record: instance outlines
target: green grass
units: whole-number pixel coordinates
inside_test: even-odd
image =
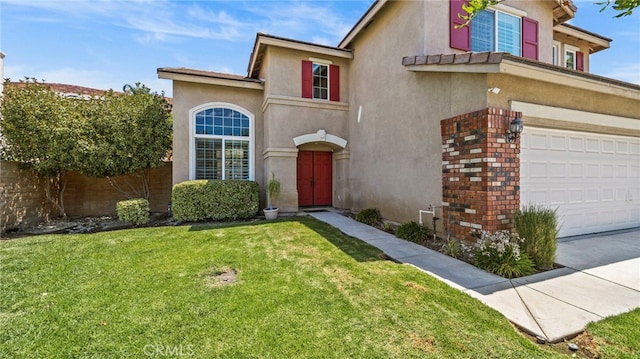
[[[483,304],[410,266],[382,260],[378,250],[309,218],[231,226],[196,226],[147,228],[85,235],[57,235],[32,237],[0,242],[0,358],[76,358],[87,357],[114,358],[156,356],[288,358],[403,358],[416,357],[439,358],[530,358],[559,356],[552,349],[535,345],[515,330],[503,316]],[[231,285],[212,287],[210,275],[227,269],[238,270],[237,281]]]
[[[587,332],[591,334],[598,349],[601,358],[640,358],[640,307],[627,313],[607,318],[599,322],[591,323],[587,326]]]

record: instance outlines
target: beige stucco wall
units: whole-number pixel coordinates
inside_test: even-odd
[[[488,79],[488,87],[499,87],[502,91],[497,95],[489,94],[488,104],[493,107],[504,108],[510,108],[510,101],[519,101],[543,105],[617,116],[640,119],[640,102],[636,99],[607,94],[541,81],[500,74],[489,74]]]
[[[189,180],[189,111],[193,108],[211,102],[221,102],[230,103],[245,109],[255,116],[255,154],[255,180],[262,184],[262,169],[263,129],[263,119],[261,109],[263,91],[224,86],[220,86],[174,81],[173,86],[174,97],[173,116],[173,173],[172,178],[174,184],[184,181]]]
[[[371,207],[380,208],[384,218],[399,221],[418,220],[418,209],[425,209],[430,204],[439,205],[442,200],[440,120],[486,107],[486,75],[477,74],[421,73],[407,71],[401,63],[402,56],[421,53],[422,49],[421,36],[423,29],[424,4],[420,2],[392,2],[369,27],[353,42],[354,58],[351,66],[349,130],[351,155],[350,168],[351,202],[353,209],[358,210]],[[358,120],[358,110],[362,106],[360,122]]]

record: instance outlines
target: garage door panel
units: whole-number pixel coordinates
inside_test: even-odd
[[[558,213],[563,225],[560,231],[560,236],[565,236],[640,226],[640,139],[629,137],[535,128],[528,126],[523,134],[521,152],[521,204],[534,203],[558,209]]]

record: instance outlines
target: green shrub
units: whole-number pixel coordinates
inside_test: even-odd
[[[430,229],[413,221],[412,221],[403,224],[398,227],[396,231],[396,237],[407,240],[412,241],[410,242],[420,243],[426,240],[430,235]]]
[[[368,208],[361,211],[356,215],[355,219],[359,222],[369,225],[374,225],[382,222],[382,218],[380,212],[377,208]]]
[[[138,199],[134,199],[122,201],[117,202],[116,207],[117,214],[120,221],[133,223],[135,225],[140,225],[149,222],[149,213],[150,209],[148,200],[140,198]]]
[[[514,219],[516,231],[524,241],[521,246],[522,251],[528,255],[533,261],[537,268],[546,269],[552,268],[554,263],[557,245],[557,236],[558,230],[556,210],[533,204],[529,204],[516,211]]]
[[[534,273],[534,268],[533,263],[526,254],[520,252],[520,244],[522,240],[517,234],[506,231],[491,232],[485,231],[480,231],[480,242],[475,254],[475,265],[480,268],[506,278],[511,278],[524,276]]]
[[[252,218],[257,214],[259,207],[259,186],[257,182],[241,180],[194,180],[178,183],[173,187],[172,196],[172,208],[174,218],[179,221],[226,220]]]
[[[462,254],[462,248],[460,242],[454,239],[449,238],[443,245],[441,251],[444,254],[451,257],[456,258],[460,258]]]

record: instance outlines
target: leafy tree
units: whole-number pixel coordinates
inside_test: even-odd
[[[124,85],[124,93],[107,92],[103,98],[93,98],[85,103],[83,112],[88,120],[85,124],[87,136],[83,137],[82,147],[83,159],[78,171],[89,176],[108,178],[113,186],[130,198],[138,197],[148,199],[149,195],[149,170],[160,165],[168,153],[172,142],[170,106],[164,97],[155,93],[151,93],[150,89],[137,82],[134,86]],[[133,181],[118,183],[114,177],[128,174],[132,176]]]
[[[474,17],[481,11],[490,6],[495,5],[503,1],[504,0],[469,0],[468,5],[463,3],[462,8],[466,14],[464,15],[457,15],[462,19],[466,21],[465,23],[459,26],[467,26]],[[634,9],[640,6],[640,0],[608,0],[594,3],[602,6],[601,11],[602,12],[611,5],[614,10],[620,12],[614,16],[618,18],[631,15]]]
[[[0,109],[2,116],[0,123],[0,132],[3,138],[0,144],[2,158],[21,162],[30,167],[47,179],[46,196],[49,201],[56,206],[62,216],[65,216],[63,197],[65,186],[64,173],[73,170],[77,169],[76,160],[79,154],[75,145],[80,138],[83,120],[75,110],[71,100],[57,93],[43,83],[31,78],[26,78],[17,84],[10,84],[8,79],[5,83],[3,97]]]
[[[138,83],[134,86],[126,85],[124,93],[107,92],[102,96],[85,99],[73,99],[57,93],[43,82],[28,78],[16,84],[10,84],[7,79],[1,106],[0,132],[3,138],[0,144],[0,153],[4,159],[20,161],[48,179],[46,190],[48,200],[56,206],[61,215],[65,216],[63,196],[66,183],[64,173],[71,171],[77,171],[88,176],[108,178],[113,186],[131,197],[149,198],[149,169],[160,165],[171,146],[170,106],[163,96],[151,92],[149,88]],[[132,174],[133,183],[117,183],[113,176]]]

